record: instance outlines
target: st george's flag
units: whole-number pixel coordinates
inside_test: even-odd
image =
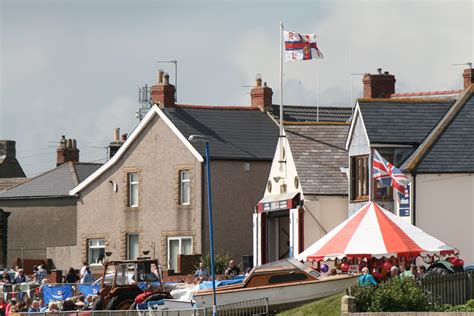
[[[316,38],[316,34],[300,34],[293,32],[288,31],[284,31],[285,57],[285,61],[298,61],[316,59],[322,59],[323,55],[319,49],[317,45]]]

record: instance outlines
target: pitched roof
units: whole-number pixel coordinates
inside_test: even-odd
[[[406,161],[401,168],[408,171],[424,172],[447,173],[459,173],[474,172],[474,96],[474,85],[463,93],[461,97],[450,109],[420,146]]]
[[[450,99],[359,99],[358,104],[370,142],[373,143],[398,144],[408,144],[417,145],[421,143],[443,116],[455,101]]]
[[[70,162],[59,166],[40,175],[30,179],[7,190],[0,193],[0,199],[18,199],[37,198],[60,197],[65,197],[69,196],[69,190],[76,186],[80,180],[85,178],[99,168],[102,164],[92,163],[74,163]]]
[[[345,142],[349,129],[349,125],[322,124],[320,125],[291,125],[285,126],[285,129],[302,188],[305,194],[342,195],[347,194],[348,188],[348,181],[346,173],[342,172],[340,168],[346,168],[348,165],[348,154],[345,148]]]
[[[318,107],[314,106],[290,105],[283,105],[283,118],[284,122],[349,122],[352,115],[353,109],[352,107],[322,106]],[[271,109],[271,113],[276,120],[279,120],[279,105],[273,104]]]
[[[28,178],[24,177],[20,178],[0,178],[0,192],[14,186],[24,182],[28,180]]]
[[[187,140],[190,135],[197,134],[205,136],[210,140],[210,147],[211,159],[219,159],[272,160],[275,148],[278,141],[278,126],[269,118],[267,114],[254,107],[209,107],[179,106],[175,108],[165,108],[163,111],[165,114]],[[195,149],[204,157],[204,144],[200,143],[192,143]]]

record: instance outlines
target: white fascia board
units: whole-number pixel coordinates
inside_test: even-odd
[[[203,157],[202,157],[169,119],[157,105],[153,105],[146,115],[119,149],[115,155],[108,161],[83,181],[78,185],[69,191],[69,195],[74,195],[78,193],[90,184],[111,167],[119,160],[139,135],[141,132],[148,124],[157,113],[165,123],[190,151],[200,163],[204,161]]]
[[[354,130],[357,118],[359,115],[359,105],[357,100],[356,105],[354,111],[352,120],[349,132],[347,138],[345,148],[346,150],[350,150],[349,149],[350,142],[352,138],[353,130]]]
[[[363,117],[361,113],[360,112],[360,107],[359,109],[359,116],[361,120],[362,125],[364,132],[367,142],[369,148],[371,147],[371,143],[369,138],[368,135],[365,125]]]

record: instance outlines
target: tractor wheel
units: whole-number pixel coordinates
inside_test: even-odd
[[[91,309],[92,310],[103,310],[103,303],[102,298],[98,297],[96,301],[92,304]]]
[[[129,310],[131,306],[134,302],[135,296],[136,298],[136,293],[124,292],[112,298],[109,302],[107,306],[107,310]]]

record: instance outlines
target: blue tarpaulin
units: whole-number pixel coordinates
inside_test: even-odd
[[[160,286],[160,282],[158,281],[154,281],[156,282],[149,282],[148,284],[154,287],[156,287]],[[148,283],[142,282],[144,283],[139,283],[138,286],[141,290],[144,290],[146,288],[147,284]]]
[[[216,287],[227,285],[236,284],[242,283],[245,278],[245,276],[241,275],[243,276],[235,276],[233,279],[216,281]],[[212,281],[205,281],[201,283],[198,285],[199,290],[212,288]]]
[[[93,295],[97,295],[99,292],[100,288],[100,284],[79,284],[77,285],[78,289],[78,292],[83,294],[85,296]]]
[[[65,284],[61,285],[44,285],[42,289],[44,302],[45,304],[49,304],[50,301],[62,301],[73,296],[73,292],[72,285],[70,284]]]

